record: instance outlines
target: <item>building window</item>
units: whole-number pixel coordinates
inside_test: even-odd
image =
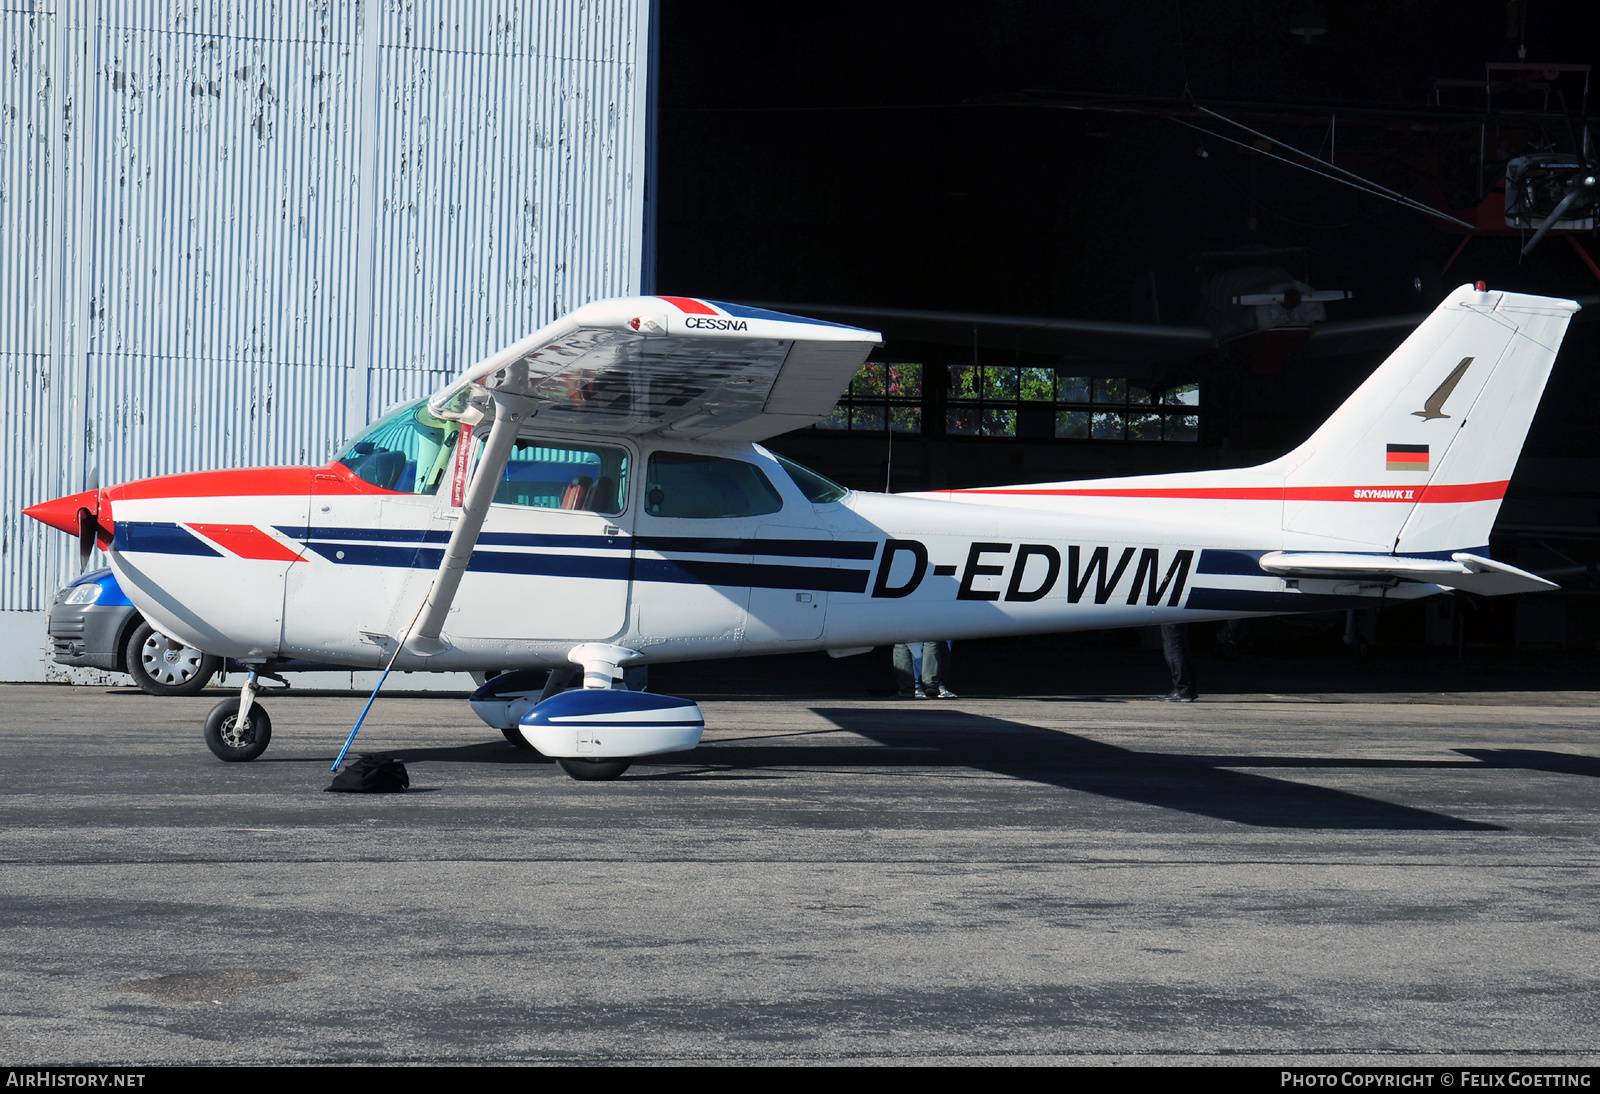
[[[1132,442],[1198,443],[1199,437],[1199,385],[1194,383],[1156,390],[1128,379],[1076,377],[1055,364],[938,364],[947,384],[943,391],[929,391],[922,363],[870,361],[864,364],[831,414],[815,428],[854,431],[923,433],[925,415],[932,414],[929,430],[957,436]]]
[[[945,431],[951,435],[1122,441],[1193,442],[1198,440],[1198,384],[1154,391],[1124,379],[1096,379],[1069,375],[1049,366],[1025,365],[950,365]]]
[[[1097,379],[1057,375],[1054,437],[1073,439],[1122,441],[1198,442],[1199,433],[1199,388],[1197,384],[1182,385],[1164,390],[1152,390],[1122,379]]]
[[[898,433],[922,433],[923,399],[923,366],[919,363],[870,361],[863,365],[830,416],[819,424],[817,428],[884,432],[891,428]]]

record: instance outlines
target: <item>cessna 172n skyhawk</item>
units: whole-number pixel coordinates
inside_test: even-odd
[[[902,495],[851,492],[758,446],[757,441],[821,420],[880,338],[868,331],[736,305],[669,296],[595,302],[494,355],[427,400],[388,413],[327,466],[209,472],[150,479],[42,503],[28,513],[105,548],[122,588],[149,619],[186,644],[268,668],[281,657],[400,669],[553,670],[542,690],[525,670],[494,678],[474,696],[474,709],[513,739],[557,758],[575,778],[615,778],[633,758],[695,747],[704,723],[694,703],[622,687],[627,665],[819,649],[842,655],[928,635],[955,639],[1324,610],[1459,589],[1489,595],[1550,588],[1552,583],[1486,557],[1488,535],[1575,303],[1483,289],[1456,289],[1304,444],[1274,462],[1242,469]],[[271,735],[251,674],[238,701],[220,703],[207,724],[207,743],[224,759],[254,759]],[[561,690],[577,664],[585,686]]]

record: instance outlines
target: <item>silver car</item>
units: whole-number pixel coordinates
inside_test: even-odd
[[[58,592],[49,614],[48,629],[55,663],[128,673],[141,690],[158,696],[188,696],[198,694],[224,666],[222,658],[188,646],[154,628],[124,594],[110,568],[88,572]]]

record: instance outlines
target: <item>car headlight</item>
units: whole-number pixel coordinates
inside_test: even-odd
[[[92,581],[72,587],[63,599],[62,603],[72,605],[86,605],[96,603],[103,593],[103,587],[100,583]]]

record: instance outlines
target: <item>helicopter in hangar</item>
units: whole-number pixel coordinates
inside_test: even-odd
[[[253,760],[270,742],[271,720],[256,698],[257,674],[290,657],[363,668],[507,670],[473,694],[474,711],[505,734],[554,758],[575,779],[615,779],[636,759],[695,747],[705,719],[693,701],[626,689],[627,669],[652,663],[813,650],[844,656],[928,634],[957,639],[1330,610],[1459,589],[1489,595],[1552,588],[1551,582],[1488,558],[1487,537],[1576,303],[1478,286],[1455,289],[1306,442],[1275,461],[1249,468],[896,495],[849,491],[761,446],[762,440],[824,419],[879,338],[873,331],[685,296],[629,298],[592,303],[482,361],[431,397],[387,413],[326,465],[173,474],[42,502],[24,512],[105,550],[119,583],[141,611],[181,641],[252,666],[238,698],[220,702],[206,721],[206,742],[222,760]],[[562,690],[578,669],[584,686]]]

